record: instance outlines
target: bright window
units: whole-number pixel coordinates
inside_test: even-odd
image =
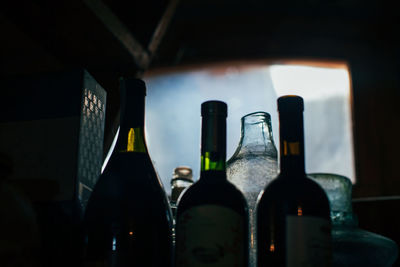
[[[195,180],[198,180],[200,163],[200,135],[201,129],[200,104],[207,100],[222,100],[228,104],[227,135],[227,160],[233,154],[240,138],[240,120],[242,116],[255,111],[265,111],[271,114],[273,131],[276,146],[279,150],[279,133],[276,100],[278,96],[286,94],[297,94],[303,97],[305,102],[305,112],[306,172],[330,172],[344,175],[355,181],[352,136],[350,96],[350,81],[348,69],[345,64],[316,64],[311,62],[306,64],[302,63],[268,64],[250,64],[235,63],[188,70],[152,73],[144,78],[147,84],[146,113],[146,134],[150,155],[168,193],[170,192],[170,181],[174,167],[184,165],[192,168]]]

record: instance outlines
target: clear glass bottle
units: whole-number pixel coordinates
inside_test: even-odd
[[[307,175],[320,184],[327,194],[331,208],[333,251],[333,267],[340,266],[363,266],[386,267],[392,266],[398,257],[398,246],[394,241],[388,238],[359,228],[357,219],[352,209],[352,184],[349,178],[340,175],[328,173],[312,173]]]
[[[170,201],[171,207],[174,217],[176,216],[176,211],[178,198],[185,189],[193,184],[193,177],[192,170],[190,167],[184,166],[179,166],[174,169],[173,177],[171,180],[171,197]]]
[[[249,222],[250,227],[249,231],[250,235],[249,241],[250,253],[250,266],[255,266],[256,255],[255,224],[255,210],[257,198],[259,194],[265,187],[277,174],[278,165],[277,156],[277,150],[273,138],[270,114],[263,112],[255,112],[246,115],[241,118],[241,136],[239,144],[234,154],[227,162],[227,174],[228,180],[237,186],[243,193],[248,203],[249,209]]]

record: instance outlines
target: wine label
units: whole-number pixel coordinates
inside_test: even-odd
[[[286,234],[287,254],[287,267],[318,267],[331,266],[332,255],[331,230],[331,226],[329,221],[323,218],[307,216],[292,216],[287,216]]]
[[[245,233],[243,217],[231,209],[216,205],[204,205],[191,208],[186,211],[178,218],[177,229],[177,266],[180,267],[243,267],[245,259],[244,251],[244,247],[247,243],[244,239]]]

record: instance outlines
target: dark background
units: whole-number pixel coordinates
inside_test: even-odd
[[[399,24],[398,11],[391,2],[374,0],[283,0],[277,1],[245,0],[188,0],[184,1],[149,0],[137,1],[105,0],[101,2],[92,0],[78,1],[20,0],[3,2],[0,11],[0,76],[21,75],[86,68],[107,91],[107,112],[105,148],[109,146],[116,128],[119,103],[118,80],[120,76],[142,76],[147,72],[170,67],[186,67],[191,65],[232,60],[284,60],[288,59],[334,61],[344,61],[349,64],[353,88],[352,103],[357,182],[352,195],[359,200],[368,197],[400,196],[400,179],[397,171],[400,151],[398,110],[400,93],[399,70],[400,55]],[[362,228],[387,236],[400,243],[399,199],[382,200],[378,199],[353,203]]]

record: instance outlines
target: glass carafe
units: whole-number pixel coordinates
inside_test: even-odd
[[[326,192],[331,206],[332,231],[333,247],[333,267],[360,266],[387,267],[391,266],[396,261],[398,254],[398,246],[394,241],[388,238],[359,228],[357,219],[352,209],[352,184],[349,178],[335,174],[325,173],[312,173],[307,175],[320,184]]]
[[[257,198],[259,194],[272,179],[276,177],[278,167],[277,154],[277,150],[273,140],[270,114],[263,112],[255,112],[246,115],[241,118],[241,136],[239,144],[234,154],[227,162],[227,177],[229,181],[233,183],[236,187],[242,191],[248,203],[249,211],[249,223],[250,227],[249,232],[250,236],[249,240],[250,258],[250,266],[256,266],[256,258],[255,221],[255,210]]]

